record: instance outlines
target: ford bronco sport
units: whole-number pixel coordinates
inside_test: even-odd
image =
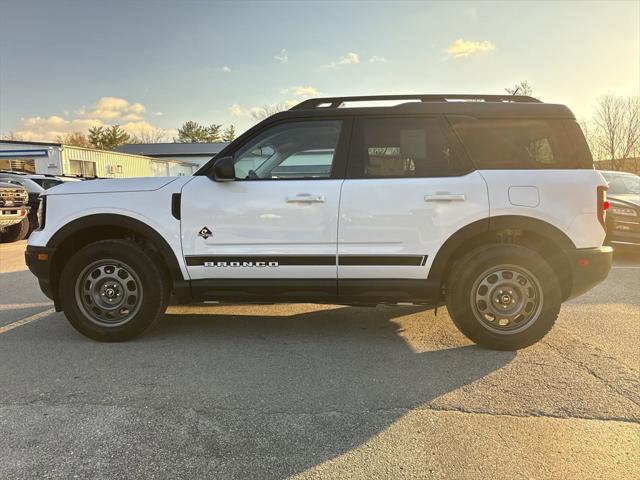
[[[453,322],[471,340],[488,348],[514,350],[536,343],[552,328],[563,302],[590,289],[607,276],[612,260],[612,248],[601,246],[605,237],[606,182],[595,169],[583,134],[568,108],[527,97],[472,95],[399,95],[310,99],[251,128],[190,177],[99,180],[55,187],[43,193],[40,229],[31,236],[26,254],[27,262],[45,292],[79,332],[98,341],[123,341],[145,332],[163,314],[172,293],[179,302],[307,302],[358,305],[397,304],[446,305]],[[379,106],[386,100],[402,102],[394,106]]]

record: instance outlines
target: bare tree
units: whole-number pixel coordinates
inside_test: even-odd
[[[132,140],[133,143],[147,144],[154,143],[160,143],[167,140],[168,136],[166,131],[160,128],[152,127],[141,131],[137,134],[133,135]]]
[[[9,131],[8,133],[0,135],[0,139],[2,140],[13,141],[21,141],[24,139],[19,135],[12,131]]]
[[[274,114],[279,112],[284,111],[289,109],[286,104],[274,104],[270,105],[264,105],[263,107],[255,108],[251,110],[251,115],[253,119],[257,122],[269,117]]]
[[[601,143],[598,138],[598,130],[593,121],[584,119],[580,122],[580,126],[582,130],[594,160],[595,161],[603,160],[606,156],[603,151]]]
[[[93,148],[93,146],[86,135],[81,132],[73,132],[68,134],[57,137],[57,142],[66,145],[88,148]]]
[[[595,130],[593,142],[598,150],[602,152],[604,158],[611,161],[611,167],[614,171],[623,169],[626,160],[632,158],[637,153],[640,140],[640,97],[624,97],[612,94],[607,94],[598,98],[593,122]]]
[[[529,85],[527,79],[517,84],[512,88],[505,88],[505,91],[511,95],[529,96],[533,96],[533,88]]]

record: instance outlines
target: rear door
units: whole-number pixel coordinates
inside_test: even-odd
[[[435,255],[448,237],[467,224],[488,217],[489,209],[486,183],[483,179],[469,164],[446,120],[441,117],[403,117],[364,117],[356,120],[349,159],[348,176],[342,187],[338,241],[338,275],[339,293],[345,300],[364,301],[371,297],[378,301],[417,301],[428,295],[426,280]]]
[[[350,120],[292,120],[269,127],[234,151],[236,181],[216,182],[205,176],[197,176],[184,187],[182,193],[182,237],[183,251],[189,275],[192,280],[218,280],[219,286],[242,290],[237,281],[276,279],[291,281],[279,293],[305,285],[295,279],[306,279],[310,291],[314,291],[313,281],[322,280],[319,284],[335,294],[338,210],[341,184],[344,180],[345,161],[344,144],[348,141]]]

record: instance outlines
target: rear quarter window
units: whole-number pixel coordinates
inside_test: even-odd
[[[449,117],[452,127],[462,142],[475,166],[480,169],[562,169],[593,168],[593,161],[582,132],[575,121],[559,119],[479,119],[468,117]]]

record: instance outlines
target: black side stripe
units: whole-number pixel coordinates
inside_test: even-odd
[[[422,266],[426,260],[426,256],[415,256],[393,255],[386,256],[376,255],[372,256],[364,255],[341,255],[339,258],[339,265],[344,266]]]
[[[322,256],[185,256],[187,266],[203,266],[207,263],[235,264],[230,266],[244,266],[248,267],[265,264],[276,264],[280,266],[336,266],[336,255],[324,255]],[[338,265],[343,266],[426,266],[427,256],[389,255],[340,255],[338,259]]]
[[[241,267],[243,263],[249,264],[264,263],[264,264],[275,263],[280,266],[336,266],[335,255],[326,255],[324,256],[186,256],[186,262],[188,266],[204,266],[205,262],[218,263],[239,263]]]

